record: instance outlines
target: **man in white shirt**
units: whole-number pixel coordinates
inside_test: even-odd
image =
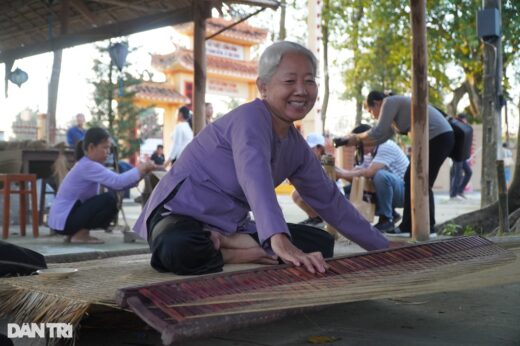
[[[359,145],[358,150],[363,152],[365,156],[370,154],[373,160],[367,165],[360,165],[352,170],[336,169],[336,177],[351,181],[354,177],[361,176],[372,179],[376,193],[376,213],[379,217],[379,222],[374,226],[382,232],[392,233],[395,228],[396,217],[399,215],[394,212],[394,208],[403,207],[404,201],[404,175],[409,164],[409,160],[403,152],[393,140],[388,140],[378,145]],[[362,123],[351,132],[356,133],[362,133],[369,130],[371,126]]]

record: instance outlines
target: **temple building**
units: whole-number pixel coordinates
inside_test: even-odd
[[[257,61],[252,59],[251,49],[261,43],[267,38],[268,30],[253,27],[244,22],[228,28],[206,42],[207,68],[206,93],[209,98],[213,95],[225,96],[242,101],[252,101],[257,95],[256,82],[257,72]],[[173,27],[177,32],[186,38],[187,46],[179,48],[171,53],[163,55],[152,54],[152,67],[164,73],[166,79],[163,83],[151,82],[145,82],[135,87],[135,99],[136,106],[162,108],[164,112],[163,140],[165,151],[169,153],[171,142],[171,134],[176,124],[178,110],[181,106],[191,104],[194,85],[193,77],[194,73],[193,64],[193,22]],[[234,23],[221,18],[212,18],[207,20],[206,27],[207,38]]]

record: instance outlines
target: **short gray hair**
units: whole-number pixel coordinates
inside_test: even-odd
[[[258,78],[264,82],[269,82],[272,77],[275,73],[283,57],[286,53],[293,52],[302,54],[308,58],[311,63],[313,70],[313,74],[316,78],[318,62],[314,54],[308,49],[300,44],[288,41],[280,41],[274,43],[265,49],[260,58],[258,69]]]

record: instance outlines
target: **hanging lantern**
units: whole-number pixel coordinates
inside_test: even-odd
[[[121,72],[126,61],[126,58],[128,54],[128,45],[126,44],[121,43],[117,43],[115,44],[114,44],[109,47],[109,51],[110,57],[112,61],[117,67],[120,72]]]
[[[125,64],[128,53],[128,45],[121,43],[117,43],[109,46],[109,53],[112,63],[115,64],[119,71],[118,84],[119,96],[123,96],[123,87],[122,70]]]
[[[18,68],[15,69],[15,70],[9,73],[8,78],[8,79],[19,87],[28,80],[28,74],[24,71]]]

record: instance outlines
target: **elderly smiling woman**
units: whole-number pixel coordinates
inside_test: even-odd
[[[152,254],[151,264],[157,271],[168,271],[183,275],[208,273],[221,271],[224,263],[253,263],[274,264],[281,261],[299,266],[303,265],[310,273],[323,272],[328,268],[324,258],[333,256],[334,240],[329,234],[318,228],[286,223],[274,191],[275,187],[288,177],[306,202],[342,234],[366,249],[372,250],[388,248],[389,242],[360,215],[339,191],[335,184],[326,175],[319,162],[293,123],[304,118],[314,105],[317,95],[316,73],[317,67],[316,58],[309,50],[295,43],[285,41],[276,43],[267,48],[260,58],[257,86],[262,97],[237,108],[204,128],[186,148],[174,166],[160,182],[153,192],[134,228],[137,233],[148,240]],[[250,220],[250,210],[253,214],[255,221]]]

